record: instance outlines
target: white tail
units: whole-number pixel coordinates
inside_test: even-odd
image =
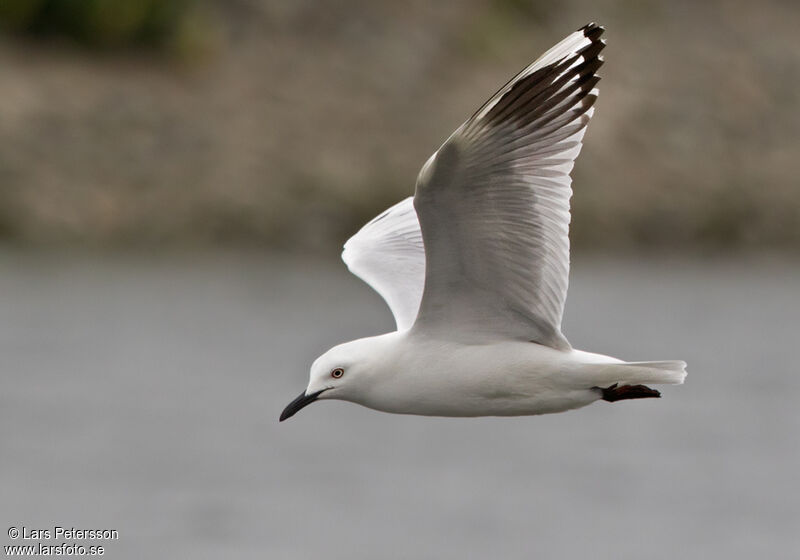
[[[686,376],[686,362],[682,361],[648,361],[646,362],[625,362],[617,365],[619,373],[625,375],[619,382],[642,384],[650,383],[659,384],[682,384]]]
[[[653,384],[682,384],[686,376],[686,363],[682,361],[649,361],[645,362],[626,362],[585,364],[586,369],[591,371],[592,378],[596,380],[597,386],[605,386],[615,383],[622,385]]]

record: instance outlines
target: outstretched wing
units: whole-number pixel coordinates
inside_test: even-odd
[[[351,272],[363,280],[382,296],[389,306],[394,316],[398,330],[406,330],[412,326],[418,311],[424,284],[425,259],[422,236],[413,203],[413,198],[409,197],[385,211],[369,222],[345,243],[342,258]]]
[[[569,267],[570,175],[597,96],[597,70],[601,65],[602,27],[591,23],[567,37],[515,77],[461,126],[424,165],[418,177],[414,202],[420,222],[426,255],[425,286],[415,330],[436,331],[448,336],[479,340],[505,338],[532,341],[559,349],[570,348],[560,329],[567,289]]]

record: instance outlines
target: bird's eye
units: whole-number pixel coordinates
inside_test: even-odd
[[[341,378],[344,372],[342,368],[337,368],[331,371],[331,376],[334,378]]]

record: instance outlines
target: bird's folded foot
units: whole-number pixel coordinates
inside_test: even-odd
[[[616,383],[606,388],[594,387],[594,389],[601,391],[603,400],[610,402],[629,399],[652,398],[660,398],[660,392],[644,385],[624,385],[620,386]]]

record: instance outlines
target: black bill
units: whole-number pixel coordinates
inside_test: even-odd
[[[324,390],[324,389],[308,395],[304,392],[302,393],[287,406],[286,407],[281,414],[279,421],[283,421],[289,418],[306,406],[314,402]]]

